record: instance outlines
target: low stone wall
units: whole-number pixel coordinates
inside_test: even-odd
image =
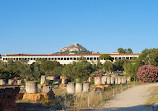
[[[0,86],[0,111],[17,111],[17,106],[15,102],[16,98],[16,97],[18,94],[20,90],[21,89],[17,86]]]

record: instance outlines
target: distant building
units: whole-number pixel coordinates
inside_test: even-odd
[[[37,59],[44,59],[57,61],[61,64],[70,64],[74,61],[79,61],[77,60],[81,57],[84,57],[87,61],[93,64],[97,64],[97,61],[102,54],[98,53],[95,53],[91,54],[53,54],[41,55],[25,54],[12,54],[2,55],[2,60],[5,62],[10,59],[15,60],[22,60],[22,59],[30,61],[27,63],[29,64],[33,64],[31,63],[36,62]],[[117,52],[114,52],[110,54],[106,54],[111,56],[113,61],[115,61],[117,59],[127,59],[138,58],[139,56],[139,54],[121,54]],[[100,60],[101,63],[103,63],[107,60],[102,60],[104,59]]]
[[[109,53],[112,54],[119,54],[119,52],[111,52],[113,53]]]

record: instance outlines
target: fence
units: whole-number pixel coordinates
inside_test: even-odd
[[[92,108],[101,107],[101,103],[104,104],[110,99],[118,93],[119,93],[135,85],[135,81],[134,83],[124,84],[114,85],[116,84],[112,85],[109,85],[111,86],[107,88],[104,90],[99,90],[95,91],[94,89],[91,89],[91,92],[87,93],[76,94],[74,95],[70,94],[66,94],[66,91],[62,97],[62,102],[60,99],[60,104],[62,104],[62,109],[65,110],[72,110]]]

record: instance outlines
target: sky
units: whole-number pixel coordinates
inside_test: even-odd
[[[87,49],[94,52],[107,53],[116,52],[118,48],[131,48],[134,53],[139,53],[146,48],[158,48],[158,0],[0,0],[0,54],[15,54],[19,53],[34,54],[49,54],[54,53],[59,51],[66,46],[73,44],[76,42],[78,43]]]

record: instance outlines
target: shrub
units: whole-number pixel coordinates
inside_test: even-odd
[[[49,84],[47,85],[52,86],[53,85],[53,81],[49,80],[46,80],[46,84]]]
[[[96,77],[100,77],[103,76],[104,73],[98,71],[94,71],[96,72],[93,72],[90,76],[93,82],[94,82],[94,78]],[[93,84],[93,83],[92,82],[92,84]]]
[[[94,72],[89,76],[94,77],[101,77],[104,73],[97,71]]]
[[[139,67],[138,71],[137,76],[139,80],[139,82],[145,83],[156,82],[157,79],[158,81],[157,76],[158,78],[158,68],[152,65],[144,65],[140,67]]]

